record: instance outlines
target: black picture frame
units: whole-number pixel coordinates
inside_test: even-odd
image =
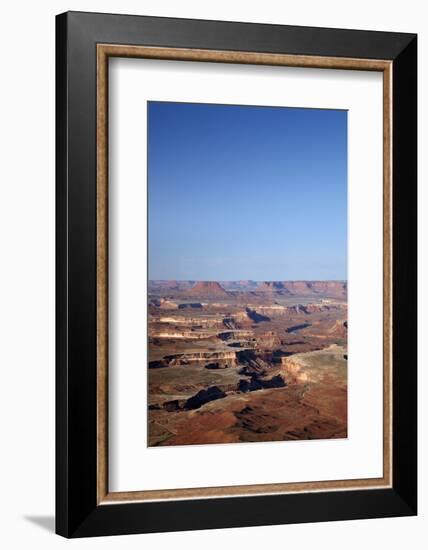
[[[257,24],[73,12],[67,12],[56,17],[56,309],[56,533],[66,537],[78,537],[280,524],[415,515],[417,511],[417,200],[417,35],[411,34]],[[124,503],[97,505],[97,475],[96,270],[96,173],[97,169],[96,116],[96,47],[98,43],[319,56],[328,56],[392,61],[393,97],[392,122],[392,175],[393,179],[392,216],[393,307],[392,314],[393,481],[391,488],[311,492],[305,493]]]

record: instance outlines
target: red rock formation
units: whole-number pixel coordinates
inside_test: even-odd
[[[187,296],[210,297],[224,297],[228,296],[228,292],[217,282],[213,281],[198,281],[194,286],[185,293]]]

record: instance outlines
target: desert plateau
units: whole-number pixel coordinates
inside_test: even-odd
[[[347,438],[347,281],[180,281],[150,280],[149,284],[148,311],[148,446],[190,445],[341,438]]]

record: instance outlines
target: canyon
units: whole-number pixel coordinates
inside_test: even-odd
[[[347,282],[341,281],[148,281],[148,446],[159,446],[343,438],[347,437]]]

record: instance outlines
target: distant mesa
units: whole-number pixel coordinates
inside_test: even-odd
[[[150,292],[164,292],[162,293],[171,292],[183,291],[193,287],[194,281],[187,280],[183,281],[173,280],[149,280],[148,287]]]
[[[244,288],[253,288],[257,286],[257,284],[255,281],[251,280],[240,280],[242,281],[237,281],[237,283],[240,287]]]
[[[149,285],[149,292],[169,297],[179,295],[202,298],[203,297],[226,297],[237,292],[250,292],[255,295],[290,296],[311,296],[337,298],[347,298],[347,281],[323,280],[263,281],[257,282],[252,280],[224,281],[220,282],[216,281],[168,280],[150,280]],[[171,305],[167,303],[162,306],[167,309]]]
[[[237,281],[221,281],[221,286],[227,291],[252,291],[257,289],[258,283],[252,280],[241,280]]]
[[[347,296],[347,281],[313,281],[308,283],[312,290],[320,294],[325,294]]]
[[[257,289],[258,292],[265,292],[278,293],[284,295],[307,295],[311,296],[316,295],[321,295],[339,297],[346,297],[347,293],[347,281],[265,281],[258,284]]]
[[[313,294],[317,292],[313,282],[307,281],[289,281],[284,283],[285,288],[292,294],[305,295],[309,294]]]
[[[173,280],[149,280],[148,284],[148,288],[150,292],[157,291],[166,291],[177,290],[178,286],[177,281]]]
[[[275,292],[279,292],[286,291],[288,294],[288,290],[283,282],[277,281],[267,281],[259,283],[259,284],[257,288],[258,291]]]
[[[218,282],[214,281],[197,281],[194,286],[185,292],[186,296],[211,297],[226,297],[230,295]]]
[[[157,281],[155,284],[156,287],[165,290],[175,290],[179,288],[178,282],[175,280],[165,280],[163,281]]]

